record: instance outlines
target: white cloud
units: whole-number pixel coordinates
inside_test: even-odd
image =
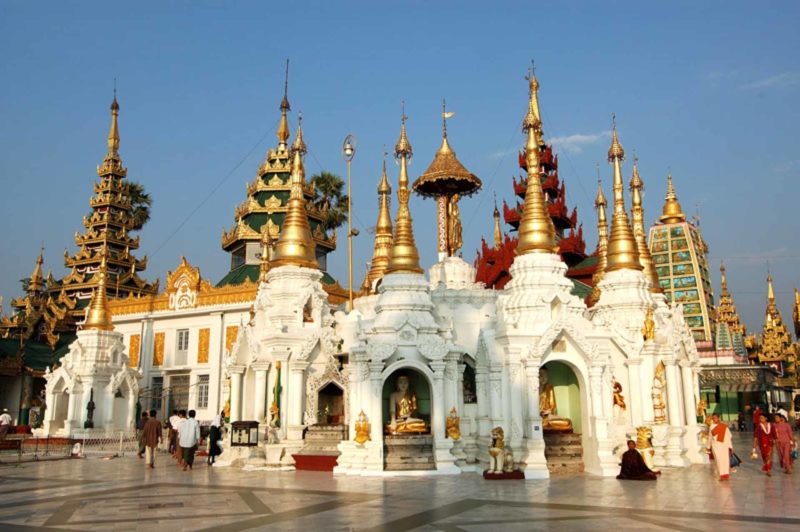
[[[787,173],[794,172],[800,169],[800,158],[795,160],[791,160],[780,163],[773,166],[773,170],[779,173]]]
[[[598,133],[586,134],[579,133],[566,136],[553,137],[548,140],[555,148],[563,150],[570,153],[581,153],[584,147],[598,142],[611,136],[611,131],[603,131]]]
[[[505,158],[506,156],[518,153],[520,149],[516,147],[513,148],[498,150],[490,155],[490,158],[494,159],[498,159]]]
[[[796,71],[788,71],[767,78],[742,85],[738,88],[746,90],[753,90],[775,88],[785,88],[800,85],[800,72]]]

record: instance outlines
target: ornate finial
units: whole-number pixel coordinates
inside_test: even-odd
[[[644,213],[642,197],[642,192],[644,188],[644,184],[638,171],[638,158],[634,152],[634,162],[630,184],[630,188],[632,196],[632,205],[631,212],[634,238],[635,238],[639,255],[639,260],[644,272],[645,276],[650,282],[650,290],[654,293],[662,293],[658,276],[647,243],[644,222]]]
[[[494,196],[494,209],[493,213],[494,227],[494,244],[495,248],[499,248],[502,244],[503,236],[500,224],[500,213],[498,207],[496,193]]]
[[[531,66],[525,79],[529,81],[529,101],[528,110],[523,120],[522,128],[524,133],[533,128],[537,146],[543,144],[543,137],[541,116],[539,108],[538,95],[539,83],[535,76],[534,63],[535,62],[531,61]]]
[[[279,141],[279,151],[285,151],[290,134],[288,123],[287,113],[291,110],[288,98],[288,82],[289,60],[287,58],[286,63],[284,93],[280,106],[281,114],[281,118],[278,130],[276,134]]]
[[[97,169],[99,176],[104,176],[110,174],[114,174],[121,177],[125,177],[127,170],[122,165],[121,158],[119,154],[120,138],[118,122],[119,110],[119,106],[116,96],[116,85],[115,83],[113,100],[110,107],[111,113],[111,122],[107,142],[107,153],[102,163]]]
[[[612,143],[608,153],[609,162],[613,164],[614,169],[613,182],[614,202],[612,220],[607,252],[607,272],[622,269],[629,269],[642,270],[637,243],[633,233],[625,206],[624,195],[624,186],[621,171],[621,162],[624,157],[624,151],[619,141],[617,133],[615,115],[612,114]]]
[[[539,159],[539,144],[536,133],[540,130],[541,123],[538,118],[538,114],[533,115],[534,92],[531,96],[528,112],[523,123],[523,130],[527,135],[526,149],[527,187],[523,207],[523,212],[518,231],[519,239],[516,251],[518,256],[529,253],[556,253],[558,249],[554,224],[547,210],[546,200],[541,185],[541,167]],[[535,120],[529,120],[529,116],[534,116]]]
[[[678,202],[674,187],[671,172],[669,172],[667,180],[667,191],[660,221],[663,223],[677,223],[685,221],[686,217],[682,210],[680,203]]]
[[[595,201],[595,205],[597,212],[597,224],[598,238],[597,253],[598,259],[596,271],[592,278],[593,289],[589,299],[590,304],[594,304],[599,300],[600,294],[599,283],[604,277],[607,266],[608,226],[606,209],[607,205],[607,201],[603,193],[602,182],[599,175],[599,164],[597,165],[598,179],[598,189]]]
[[[108,249],[106,243],[101,251],[101,263],[97,274],[99,277],[97,287],[93,293],[90,305],[87,312],[87,317],[83,327],[84,330],[113,330],[112,316],[108,307],[108,303],[106,291],[107,287],[107,257]]]
[[[389,263],[387,267],[386,273],[424,273],[419,264],[419,256],[414,239],[412,219],[409,208],[409,181],[407,168],[408,162],[412,154],[412,150],[406,134],[405,122],[407,118],[404,112],[404,101],[401,121],[401,134],[395,148],[395,158],[399,161],[400,167],[397,196],[398,196],[398,209],[395,221],[395,229]]]
[[[302,125],[302,112],[298,112],[298,121],[297,132],[295,140],[292,145],[292,151],[298,151],[303,155],[307,153],[307,147],[305,143],[303,138]]]
[[[302,132],[299,116],[298,127],[298,133],[293,146],[293,158],[291,178],[291,190],[286,213],[273,257],[273,266],[279,266],[292,265],[311,268],[318,268],[315,252],[315,247],[306,210],[303,189],[305,182],[305,172],[302,157],[306,150],[305,144],[302,140]]]
[[[410,159],[413,154],[412,148],[406,134],[406,123],[407,117],[404,111],[404,99],[401,103],[401,133],[395,148],[395,157],[399,160],[404,157],[408,157]]]
[[[44,248],[42,245],[42,250],[36,259],[36,263],[28,284],[27,290],[28,294],[41,292],[45,289],[43,271],[42,267],[43,261],[43,252]]]
[[[767,299],[768,298],[768,303],[774,304],[775,300],[775,297],[773,283],[773,278],[769,272],[767,279],[768,287]]]
[[[386,170],[386,158],[388,154],[384,148],[384,156],[381,180],[378,187],[379,211],[375,231],[374,248],[372,262],[368,264],[366,276],[362,285],[365,291],[369,291],[386,272],[389,262],[392,249],[393,229],[390,211],[391,189]]]
[[[721,286],[721,295],[728,295],[728,287],[726,273],[726,268],[723,261],[720,261]]]

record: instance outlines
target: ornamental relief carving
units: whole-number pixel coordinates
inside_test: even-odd
[[[445,340],[438,336],[430,335],[425,335],[420,338],[417,346],[420,353],[429,360],[442,360],[449,350],[449,347],[445,341]]]
[[[382,362],[389,358],[394,353],[397,348],[397,343],[393,341],[379,341],[372,339],[367,342],[366,348],[368,359],[373,362]]]
[[[316,424],[318,419],[318,407],[319,391],[330,383],[333,383],[343,390],[344,394],[343,400],[345,409],[345,424],[349,418],[349,402],[348,398],[349,388],[349,383],[338,367],[338,362],[334,357],[329,356],[324,371],[317,375],[311,375],[307,378],[306,387],[306,409],[304,415],[306,425]]]

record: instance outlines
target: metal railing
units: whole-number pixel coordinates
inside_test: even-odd
[[[12,464],[42,460],[48,460],[68,458],[72,455],[74,443],[70,438],[58,437],[39,437],[23,434],[6,435],[0,442],[0,464]]]
[[[104,431],[95,429],[74,429],[70,437],[77,448],[73,451],[79,456],[95,455],[98,454],[123,457],[127,454],[138,454],[139,450],[138,437],[135,430],[108,430]]]

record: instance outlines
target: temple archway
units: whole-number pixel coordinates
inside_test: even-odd
[[[543,422],[545,445],[545,455],[550,474],[555,475],[580,473],[584,471],[585,465],[584,460],[588,434],[584,430],[584,425],[590,422],[585,396],[585,387],[579,373],[571,364],[558,360],[548,362],[541,367],[540,376],[540,409],[553,409],[549,416],[543,415]]]
[[[316,424],[325,425],[343,425],[345,420],[344,389],[334,382],[330,382],[318,391],[317,406],[317,417]]]
[[[430,382],[426,376],[418,370],[408,367],[402,367],[390,373],[384,381],[382,392],[382,430],[384,434],[384,469],[389,471],[432,470],[436,469],[433,451],[433,437],[431,433],[431,427],[433,411],[433,395]]]

